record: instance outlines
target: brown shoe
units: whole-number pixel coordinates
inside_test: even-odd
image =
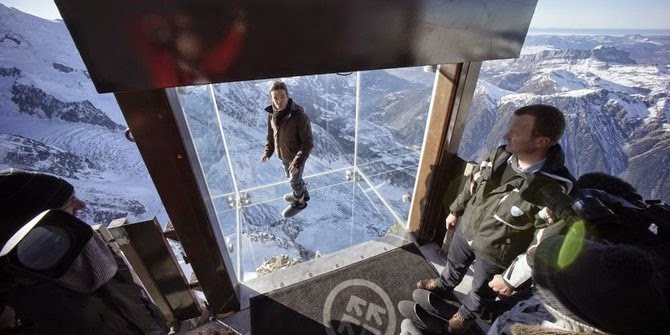
[[[448,324],[448,330],[449,334],[461,334],[467,331],[472,324],[475,320],[475,318],[466,319],[465,317],[461,315],[460,311],[458,311],[449,319]]]
[[[441,291],[441,288],[439,284],[439,280],[437,279],[431,278],[429,279],[425,279],[419,280],[416,284],[416,288],[427,290],[433,292],[437,291]]]
[[[445,300],[453,302],[457,304],[461,304],[459,300],[454,294],[452,289],[448,289],[446,290],[440,286],[440,282],[439,278],[433,278],[427,279],[420,280],[415,284],[418,289],[426,290],[432,293]]]

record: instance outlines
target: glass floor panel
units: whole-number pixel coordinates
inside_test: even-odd
[[[257,277],[256,271],[265,262],[276,256],[284,255],[291,259],[304,261],[315,258],[317,253],[323,255],[332,253],[360,243],[384,236],[399,220],[398,214],[388,207],[363,177],[359,176],[357,181],[346,179],[347,174],[343,171],[306,176],[311,199],[307,208],[294,217],[286,219],[280,215],[289,204],[283,200],[283,194],[291,192],[286,182],[240,191],[241,199],[239,208],[227,205],[233,194],[216,197],[219,208],[224,208],[216,214],[224,225],[223,231],[236,232],[235,219],[239,209],[241,228],[241,238],[238,242],[235,232],[226,236],[229,251],[239,274],[243,272],[242,281]],[[241,249],[242,254],[236,253]]]

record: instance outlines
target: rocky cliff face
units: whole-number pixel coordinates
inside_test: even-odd
[[[44,171],[48,171],[57,175],[69,178],[77,179],[86,177],[101,171],[101,167],[94,162],[86,158],[81,157],[61,149],[44,143],[20,136],[4,134],[0,134],[0,142],[2,142],[0,149],[0,159],[7,165],[19,168],[30,169],[30,168]]]
[[[63,102],[37,87],[14,83],[11,88],[11,100],[17,105],[19,112],[34,116],[41,118],[54,118],[63,120],[68,122],[83,123],[101,126],[111,130],[121,131],[126,127],[114,122],[103,112],[87,100],[71,102]]]

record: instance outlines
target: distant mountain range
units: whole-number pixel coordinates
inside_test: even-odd
[[[259,162],[265,140],[267,115],[262,109],[269,104],[267,80],[214,85],[215,109],[206,86],[177,89],[222,228],[234,259],[237,252],[235,199],[231,198],[235,187],[247,198],[240,217],[243,270],[248,279],[263,260],[283,253],[298,259],[309,259],[318,251],[326,254],[385,234],[397,219],[385,207],[390,206],[401,219],[406,218],[409,206],[402,198],[412,191],[424,133],[434,75],[419,68],[368,71],[361,74],[360,105],[356,106],[356,74],[333,74],[286,78],[291,97],[310,114],[316,145],[304,171],[313,197],[307,210],[294,219],[284,220],[279,214],[286,204],[280,197],[289,190],[276,158],[265,164]],[[569,126],[561,143],[566,151],[567,165],[575,176],[592,171],[603,171],[623,177],[637,187],[645,197],[670,200],[669,162],[670,158],[670,106],[667,99],[670,86],[670,36],[558,36],[528,35],[521,58],[484,62],[459,153],[467,160],[479,160],[484,153],[499,144],[512,110],[530,103],[549,103],[565,111]],[[79,196],[89,204],[81,216],[89,223],[108,223],[111,219],[127,216],[131,222],[158,217],[164,226],[168,219],[135,145],[124,138],[125,121],[112,95],[97,94],[63,22],[44,20],[0,5],[0,168],[12,167],[39,170],[61,175],[73,183]],[[355,184],[347,180],[346,168],[355,162],[371,183],[360,180]]]
[[[556,106],[565,112],[568,123],[566,131],[561,143],[566,152],[567,166],[576,177],[587,172],[601,171],[622,177],[635,186],[645,198],[661,198],[666,202],[670,201],[670,170],[665,168],[670,160],[670,109],[668,93],[670,89],[670,36],[528,36],[520,58],[484,63],[473,101],[470,118],[465,130],[460,154],[470,160],[479,160],[486,150],[498,144],[512,111],[521,106],[533,103],[544,103]]]

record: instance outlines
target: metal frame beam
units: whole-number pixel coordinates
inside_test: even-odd
[[[174,115],[168,94],[164,89],[143,91],[120,92],[115,95],[152,179],[196,275],[212,311],[218,314],[239,309],[239,300],[236,289],[238,285],[233,268],[227,254],[223,253],[219,230],[215,231],[210,214],[213,210],[207,211],[212,202],[207,200],[201,191],[203,183],[195,173],[194,164],[198,164],[197,159],[188,150],[188,139],[181,136]]]
[[[462,184],[462,176],[465,166],[464,161],[457,156],[458,150],[481,66],[481,62],[440,65],[437,71],[425,133],[423,147],[418,169],[408,223],[408,230],[414,234],[420,243],[434,241],[441,242],[446,231],[444,220],[448,212],[448,205],[455,199]]]

